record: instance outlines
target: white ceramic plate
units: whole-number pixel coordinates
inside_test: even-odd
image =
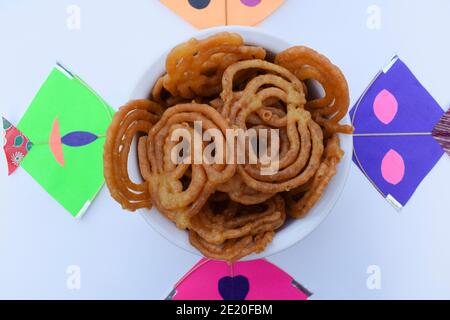
[[[341,147],[345,151],[345,155],[338,167],[336,176],[332,180],[319,201],[311,210],[305,218],[300,220],[288,220],[284,226],[276,232],[273,242],[268,246],[264,252],[246,257],[245,260],[257,259],[269,256],[277,253],[290,247],[304,238],[319,226],[319,225],[328,215],[340,196],[346,182],[351,162],[352,148],[353,148],[351,135],[341,135]],[[241,27],[219,27],[205,30],[191,36],[201,39],[218,32],[225,31],[236,32],[243,36],[247,44],[256,45],[263,47],[275,53],[279,52],[293,45],[275,36],[262,32],[255,28]],[[151,227],[169,241],[181,248],[194,254],[201,255],[199,251],[190,245],[187,231],[178,230],[175,225],[161,214],[154,207],[151,210],[141,209],[140,213]],[[149,97],[151,89],[156,81],[165,72],[165,61],[167,54],[171,48],[167,48],[169,49],[147,69],[133,91],[131,98],[136,99]],[[129,170],[136,170],[135,174],[137,174],[137,166]],[[348,116],[345,122],[350,123]]]

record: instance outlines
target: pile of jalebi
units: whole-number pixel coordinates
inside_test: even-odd
[[[272,240],[277,229],[283,226],[287,218],[302,218],[316,204],[332,178],[343,155],[339,141],[338,133],[352,133],[353,127],[338,123],[346,116],[349,105],[349,95],[347,83],[340,70],[325,57],[307,47],[294,47],[277,54],[273,62],[266,61],[266,52],[264,48],[245,45],[241,36],[233,33],[220,33],[203,40],[193,39],[174,48],[167,57],[165,74],[154,85],[150,99],[131,101],[117,112],[107,133],[104,154],[105,179],[112,195],[125,209],[132,210],[154,206],[181,229],[188,229],[191,244],[209,258],[235,261],[249,254],[262,252]],[[267,139],[266,150],[276,151],[276,170],[267,172],[267,163],[260,158],[262,146],[244,142],[252,130],[258,138],[276,129],[277,135]],[[133,138],[137,138],[138,161],[143,182],[133,183],[128,172],[128,159]],[[243,147],[247,153],[256,156],[256,161],[249,161],[250,157],[244,157],[244,162],[238,159],[239,134],[228,135],[230,130],[244,135]],[[311,83],[321,85],[325,94],[314,98]],[[203,155],[209,153],[213,161],[205,161]],[[202,132],[215,132],[208,136]]]

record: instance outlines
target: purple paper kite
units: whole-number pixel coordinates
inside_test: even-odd
[[[376,77],[350,112],[353,124],[355,128],[354,137],[354,149],[353,160],[371,182],[383,196],[397,208],[402,208],[409,200],[419,185],[445,152],[433,136],[432,132],[443,116],[444,112],[435,100],[420,83],[408,68],[398,57],[394,57],[390,63]]]

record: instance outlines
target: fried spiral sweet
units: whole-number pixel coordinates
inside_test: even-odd
[[[151,89],[151,100],[132,100],[116,113],[107,133],[104,151],[104,168],[105,180],[113,198],[130,211],[153,206],[179,228],[188,231],[190,243],[207,257],[233,262],[249,254],[262,252],[273,239],[275,232],[284,226],[286,220],[304,218],[320,199],[338,169],[343,153],[340,147],[339,133],[352,133],[352,127],[340,124],[349,107],[348,85],[340,70],[322,55],[307,47],[294,47],[267,58],[265,48],[245,45],[241,35],[223,32],[202,40],[192,39],[174,48],[166,59],[166,73],[159,78]],[[143,182],[137,183],[132,181],[128,172],[128,161],[131,145],[137,137],[137,158]],[[316,98],[310,84],[311,80],[319,83],[325,92],[324,96]],[[239,153],[242,149],[246,153],[242,160]]]
[[[273,197],[274,193],[264,193],[253,189],[244,183],[240,175],[236,174],[232,179],[221,185],[217,186],[217,190],[227,194],[231,200],[240,204],[247,205],[254,205],[259,204],[264,202],[270,198]]]
[[[152,127],[147,137],[147,151],[150,162],[151,171],[148,179],[151,186],[151,197],[154,205],[180,228],[186,228],[189,224],[189,218],[195,215],[201,210],[216,186],[229,180],[235,174],[236,164],[226,164],[223,158],[222,165],[201,163],[196,165],[193,154],[195,151],[192,143],[188,146],[192,151],[187,162],[175,163],[171,157],[176,143],[172,141],[174,129],[183,129],[188,133],[188,140],[194,142],[196,133],[194,126],[196,121],[200,122],[203,130],[216,129],[225,141],[226,121],[215,109],[208,105],[192,104],[179,104],[166,110],[157,124]],[[189,169],[191,170],[188,185],[184,187],[182,181]],[[199,152],[203,155],[203,147]],[[225,151],[223,157],[227,156]]]
[[[321,84],[325,92],[325,96],[317,99],[312,99],[306,103],[306,108],[312,112],[315,120],[326,129],[330,133],[340,132],[345,133],[352,133],[353,130],[351,126],[345,126],[339,125],[339,121],[343,119],[348,112],[349,100],[349,94],[348,85],[346,80],[339,68],[332,64],[329,59],[313,50],[309,48],[301,46],[297,46],[288,49],[276,55],[275,63],[286,68],[295,74],[300,81],[314,80]]]
[[[231,239],[224,242],[223,244],[217,245],[212,244],[206,241],[202,238],[194,231],[190,229],[189,234],[189,239],[192,245],[198,249],[202,254],[212,259],[223,260],[233,262],[253,253],[259,253],[265,250],[266,247],[273,239],[275,232],[271,231],[254,235],[255,236],[250,235],[235,239]]]
[[[115,114],[112,122],[107,130],[106,139],[104,147],[104,174],[106,183],[113,198],[121,204],[123,208],[133,211],[137,209],[151,206],[148,184],[145,181],[141,183],[136,183],[131,180],[128,173],[128,160],[131,144],[134,138],[139,134],[147,134],[153,124],[158,121],[163,111],[159,105],[154,102],[147,100],[136,100],[130,102],[124,106]]]
[[[286,69],[275,64],[262,60],[254,59],[236,63],[231,66],[224,72],[222,80],[222,91],[220,95],[223,101],[222,115],[230,119],[231,122],[243,126],[244,124],[239,122],[249,114],[261,108],[261,104],[272,95],[274,95],[281,100],[283,96],[283,92],[271,90],[270,93],[260,93],[258,100],[252,103],[252,99],[259,89],[265,85],[270,85],[283,89],[286,95],[285,99],[289,98],[292,102],[300,105],[306,102],[304,95],[302,83],[290,72]],[[272,73],[264,75],[257,76],[249,82],[243,92],[237,95],[233,91],[236,75],[246,70],[252,70],[253,68]],[[241,119],[236,119],[238,111],[244,111],[244,115],[241,116]],[[244,104],[251,104],[251,107],[243,107]]]
[[[285,218],[284,201],[282,197],[278,195],[258,205],[248,206],[240,205],[230,200],[226,202],[223,208],[215,211],[212,203],[208,203],[200,212],[191,219],[190,228],[194,231],[203,239],[209,243],[216,245],[222,244],[227,240],[239,238],[250,235],[255,235],[278,229],[284,222]]]
[[[321,128],[312,120],[309,112],[304,109],[306,101],[304,97],[303,88],[300,81],[289,71],[277,65],[262,60],[250,60],[237,63],[227,69],[223,78],[223,91],[221,95],[224,102],[222,114],[230,119],[231,123],[241,128],[247,128],[247,121],[249,116],[256,112],[263,121],[275,127],[286,127],[289,150],[278,160],[278,171],[270,175],[263,174],[260,166],[248,164],[239,166],[238,171],[245,184],[255,190],[265,193],[277,193],[291,190],[307,182],[315,173],[319,165],[323,150],[323,136]],[[240,98],[233,102],[235,96],[232,92],[234,75],[238,72],[250,68],[256,68],[272,72],[271,73],[257,76],[251,80],[240,94]],[[282,101],[286,106],[286,110],[279,110],[286,115],[272,119],[274,112],[270,111],[264,102],[271,99]]]
[[[319,200],[331,180],[336,173],[336,168],[344,153],[340,147],[339,138],[336,134],[329,138],[325,148],[323,160],[314,176],[309,183],[305,187],[301,187],[291,191],[286,194],[286,208],[289,215],[294,218],[304,218],[309,211]]]
[[[169,54],[166,61],[166,66],[167,74],[163,79],[163,86],[167,90],[174,96],[190,99],[197,97],[210,97],[218,94],[222,91],[221,82],[223,73],[227,67],[241,60],[256,59],[264,59],[266,54],[264,48],[244,45],[244,41],[240,35],[233,33],[223,32],[212,36],[203,40],[192,39],[174,48]]]

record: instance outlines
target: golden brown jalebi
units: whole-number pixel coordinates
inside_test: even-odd
[[[254,59],[235,63],[225,70],[222,80],[222,92],[220,95],[223,101],[222,115],[230,119],[231,122],[243,126],[244,124],[238,121],[244,119],[251,113],[261,108],[264,101],[274,95],[281,100],[284,94],[288,95],[284,99],[289,99],[292,104],[302,105],[306,102],[303,90],[303,85],[293,74],[284,68],[272,63],[262,60]],[[273,73],[264,75],[257,76],[251,80],[235,102],[237,96],[233,92],[236,74],[245,70],[251,70],[257,69]],[[268,93],[259,93],[258,100],[254,101],[255,96],[258,90],[265,85],[269,85],[280,88],[278,91],[272,90]],[[236,119],[238,111],[244,112],[240,119]]]
[[[259,253],[265,250],[266,247],[273,239],[275,232],[271,231],[254,235],[255,236],[250,235],[235,239],[230,239],[219,245],[212,244],[206,241],[202,238],[194,231],[190,229],[189,234],[189,239],[192,245],[198,249],[202,254],[212,259],[223,260],[233,262],[253,253]]]
[[[286,194],[287,203],[286,204],[288,214],[294,218],[303,218],[309,211],[319,200],[332,178],[336,173],[336,168],[342,157],[343,153],[339,143],[339,138],[336,134],[328,139],[324,153],[324,157],[317,171],[305,189],[301,187]]]
[[[161,107],[157,104],[148,100],[136,100],[130,102],[121,108],[115,115],[112,122],[107,131],[106,139],[104,147],[104,174],[107,185],[113,198],[121,204],[123,208],[134,211],[139,208],[150,207],[151,203],[148,189],[148,185],[145,181],[142,183],[135,183],[131,181],[128,172],[128,158],[132,140],[140,133],[146,135],[153,124],[158,121],[162,113]]]
[[[323,125],[327,131],[332,133],[336,132],[351,133],[353,130],[351,126],[345,126],[339,125],[339,121],[343,119],[347,113],[349,105],[349,94],[348,85],[346,80],[339,68],[334,65],[324,56],[309,48],[301,46],[297,46],[288,49],[276,55],[275,63],[286,68],[295,74],[301,81],[314,80],[321,84],[325,92],[325,96],[307,102],[306,108],[312,112],[316,121],[321,125]]]
[[[231,200],[244,205],[252,205],[259,204],[264,202],[270,198],[273,197],[274,193],[264,193],[253,189],[244,183],[240,175],[236,174],[233,178],[223,184],[217,186],[217,190],[225,193],[229,196]]]
[[[138,157],[139,167],[141,175],[146,182],[150,177],[151,172],[149,158],[148,160],[147,153],[147,136],[143,136],[139,138],[138,143]]]
[[[252,188],[264,193],[289,191],[307,182],[313,176],[319,165],[323,150],[323,135],[319,126],[310,118],[310,114],[306,110],[300,109],[288,116],[287,136],[288,134],[290,148],[280,159],[278,165],[278,170],[274,173],[270,175],[263,174],[259,167],[251,164],[241,165],[238,167],[238,171],[245,183]]]
[[[163,85],[163,81],[164,77],[160,77],[153,88],[151,93],[152,99],[162,106],[162,107],[167,108],[178,104],[185,103],[194,102],[199,103],[203,103],[207,100],[202,97],[197,97],[190,99],[185,98],[178,96],[173,96],[165,89]]]
[[[238,171],[243,181],[250,187],[255,190],[266,193],[276,193],[291,190],[307,182],[315,173],[319,165],[323,150],[323,136],[321,128],[312,120],[309,112],[304,109],[305,100],[301,83],[293,74],[283,68],[265,61],[257,60],[250,60],[237,63],[227,69],[223,78],[223,91],[221,95],[224,102],[222,114],[228,117],[232,123],[242,128],[246,128],[248,118],[252,113],[256,112],[263,122],[276,127],[286,127],[289,149],[278,162],[278,172],[267,176],[261,172],[261,167],[249,164],[239,166]],[[239,99],[235,102],[227,97],[234,97],[232,90],[233,77],[236,72],[249,68],[256,68],[269,71],[276,74],[259,75],[250,81],[242,92]],[[272,99],[279,100],[286,104],[285,116],[274,117],[274,112],[267,108],[264,102]]]
[[[254,235],[278,229],[284,222],[285,218],[284,201],[281,196],[276,196],[261,204],[252,206],[245,206],[239,205],[231,200],[227,201],[223,208],[219,208],[216,212],[212,203],[208,203],[200,212],[191,219],[190,228],[206,241],[212,244],[217,245],[223,244],[226,240],[239,238],[249,235]]]
[[[221,92],[221,85],[222,75],[226,68],[238,61],[252,59],[264,59],[266,54],[263,48],[251,46],[245,46],[241,36],[234,33],[223,32],[212,36],[203,40],[192,39],[174,48],[169,54],[166,61],[166,66],[167,74],[163,79],[163,86],[174,96],[191,99],[197,97],[211,97]]]
[[[320,199],[336,172],[343,155],[338,133],[352,133],[353,127],[339,124],[348,112],[349,96],[347,83],[340,70],[326,58],[313,50],[305,47],[294,47],[268,57],[264,48],[245,45],[241,35],[225,32],[200,40],[193,39],[174,48],[167,57],[165,74],[158,79],[151,90],[151,100],[133,101],[122,107],[115,115],[107,134],[104,152],[104,167],[106,182],[113,197],[126,209],[149,208],[152,204],[179,228],[188,230],[191,244],[208,258],[235,261],[247,255],[262,252],[272,240],[276,231],[284,225],[286,218],[304,218]],[[128,158],[134,137],[138,138],[137,155],[142,183],[132,182],[128,172]],[[315,82],[323,86],[324,96],[314,97]],[[246,154],[240,158],[240,146]],[[268,163],[267,154],[275,155]]]
[[[192,143],[189,148],[194,152],[195,133],[194,128],[195,121],[200,122],[202,130],[217,129],[225,142],[227,125],[225,119],[213,108],[208,105],[192,104],[180,104],[167,109],[157,124],[152,127],[147,138],[147,151],[151,166],[151,173],[149,178],[152,200],[155,206],[170,219],[177,223],[180,228],[186,228],[189,224],[189,219],[200,211],[217,185],[228,181],[235,174],[236,164],[226,164],[226,159],[222,159],[223,165],[201,163],[196,165],[192,153],[188,162],[174,163],[172,153],[176,144],[172,140],[174,130],[185,128],[189,135],[188,137]],[[182,183],[182,179],[189,168],[191,171],[189,185],[185,189]],[[203,144],[201,144],[200,156],[204,154]],[[225,149],[222,157],[227,157]]]

